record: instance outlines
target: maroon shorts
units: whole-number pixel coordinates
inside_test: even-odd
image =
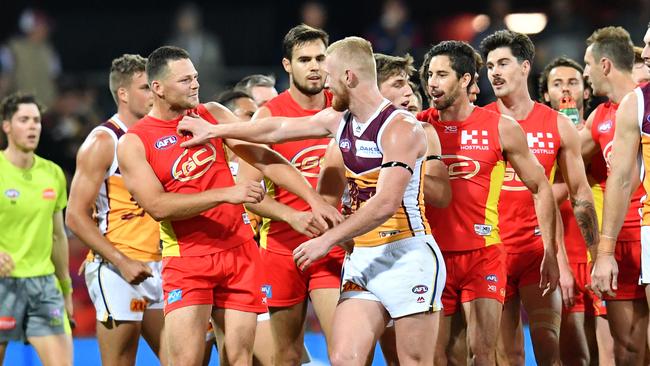
[[[244,244],[227,250],[202,256],[170,257],[163,258],[162,274],[164,297],[164,314],[176,309],[193,305],[212,305],[220,308],[259,313],[263,313],[267,311],[262,289],[262,281],[261,262],[258,248],[255,242],[252,240]]]
[[[505,265],[505,249],[501,244],[473,250],[454,252],[453,251],[443,252],[447,273],[446,283],[442,296],[442,302],[445,316],[449,316],[459,311],[461,303],[465,303],[480,298],[494,299],[504,303],[506,276]]]
[[[303,302],[311,290],[328,288],[339,289],[342,264],[345,256],[345,251],[336,245],[327,256],[309,266],[304,272],[298,269],[291,254],[284,254],[264,249],[260,249],[261,256],[264,269],[264,279],[262,288],[266,296],[269,307],[288,307]]]

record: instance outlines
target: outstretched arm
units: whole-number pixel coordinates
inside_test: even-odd
[[[557,248],[555,239],[556,229],[556,208],[550,184],[545,175],[543,168],[528,148],[527,141],[522,129],[516,121],[508,117],[502,116],[499,125],[499,135],[504,154],[524,184],[533,195],[534,204],[539,224],[545,251],[541,269],[540,288],[545,288],[544,294],[554,291],[559,279],[559,271],[556,258]]]
[[[320,195],[332,206],[337,207],[340,205],[342,196],[344,192],[346,184],[345,168],[341,152],[334,139],[330,143],[324,156],[324,161],[320,172],[317,190]]]
[[[192,138],[182,143],[181,147],[185,147],[203,144],[211,139],[216,137],[238,139],[256,143],[273,144],[287,141],[326,137],[333,137],[338,127],[342,114],[330,108],[324,110],[313,116],[293,118],[283,117],[271,117],[259,119],[254,122],[231,123],[237,121],[236,117],[230,115],[224,107],[216,103],[207,103],[206,108],[219,120],[219,124],[212,124],[196,116],[185,116],[178,126],[178,132],[184,134],[191,134]]]

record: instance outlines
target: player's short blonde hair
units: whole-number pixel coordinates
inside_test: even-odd
[[[331,56],[336,57],[337,61],[343,64],[345,68],[351,68],[362,76],[372,78],[374,83],[376,83],[376,66],[372,46],[370,42],[360,37],[347,37],[331,44],[327,49],[326,53],[329,58]]]

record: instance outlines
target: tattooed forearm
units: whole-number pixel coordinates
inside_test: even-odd
[[[574,214],[582,235],[588,248],[598,244],[598,224],[596,212],[593,203],[587,200],[573,199],[571,201],[573,208]]]

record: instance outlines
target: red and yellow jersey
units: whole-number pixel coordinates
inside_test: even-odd
[[[434,126],[440,139],[442,159],[449,169],[449,176],[453,199],[447,208],[426,207],[426,215],[436,241],[443,252],[474,250],[501,243],[500,230],[500,219],[498,207],[505,169],[505,164],[500,143],[498,126],[501,115],[480,107],[476,107],[465,121],[438,121],[437,114],[423,119]]]
[[[103,124],[95,128],[95,131],[102,131],[108,133],[113,139],[115,148],[112,164],[106,173],[95,202],[95,215],[97,224],[102,234],[121,252],[132,259],[143,261],[157,261],[161,260],[159,230],[159,224],[137,204],[126,188],[119,170],[116,154],[118,139],[129,130],[116,114]],[[94,253],[90,252],[87,259],[92,259]]]
[[[321,164],[331,138],[323,138],[287,142],[269,146],[284,157],[299,170],[312,186],[316,190]],[[260,233],[260,246],[270,251],[285,254],[291,254],[296,247],[310,238],[295,231],[288,223],[281,221],[274,221],[268,218],[263,218],[262,227]],[[268,108],[272,116],[298,117],[311,116],[321,111],[319,110],[305,110],[295,101],[288,90],[267,102],[264,106]],[[304,200],[280,186],[276,186],[270,179],[265,178],[267,193],[277,201],[299,211],[310,211],[310,206]],[[332,95],[327,89],[324,93],[326,107],[331,106]]]
[[[433,121],[437,121],[439,118],[439,114],[438,110],[432,107],[431,107],[416,114],[416,119],[420,121],[425,122],[432,123]]]
[[[543,245],[532,194],[523,183],[508,162],[499,207],[501,228],[501,237],[508,253],[521,253],[544,247]],[[526,119],[518,121],[526,135],[529,149],[535,156],[544,169],[546,177],[553,183],[556,166],[556,160],[561,144],[560,136],[557,125],[558,112],[540,103],[536,103]],[[484,107],[498,113],[498,103],[494,102]]]
[[[598,200],[595,205],[598,208],[597,213],[599,217],[599,222],[602,222],[602,212],[604,193],[606,186],[606,181],[610,171],[610,158],[612,150],[615,127],[615,115],[618,108],[618,104],[610,102],[606,102],[601,104],[596,108],[591,131],[592,138],[598,145],[602,153],[602,159],[605,169],[603,169],[603,164],[601,164],[599,169],[593,171],[592,174],[597,184],[591,186],[594,193],[594,201]],[[645,194],[645,190],[641,184],[632,195],[630,205],[625,220],[618,237],[618,240],[625,241],[640,241],[640,228],[642,201]]]
[[[139,136],[144,146],[147,160],[164,188],[166,192],[189,194],[201,192],[210,189],[232,187],[234,183],[224,151],[222,139],[213,139],[206,144],[190,148],[180,148],[181,137],[176,133],[176,127],[182,116],[170,121],[160,120],[150,116],[145,116],[127,132]],[[179,220],[163,220],[160,224],[160,236],[163,246],[163,256],[201,256],[229,249],[243,244],[253,239],[253,233],[243,206],[239,204],[222,203],[189,219]],[[194,113],[213,124],[219,123],[202,104],[186,113]]]
[[[375,195],[383,158],[383,150],[381,144],[382,135],[386,127],[399,113],[413,117],[406,111],[396,109],[386,98],[373,115],[364,123],[359,123],[349,112],[345,113],[337,132],[336,140],[342,153],[343,159],[346,169],[347,186],[350,198],[350,209],[353,214],[367,203],[369,199]],[[416,236],[430,235],[431,231],[425,216],[423,182],[424,172],[422,168],[424,156],[416,160],[411,178],[404,193],[401,207],[387,220],[379,226],[364,234],[354,238],[354,245],[367,247],[383,245],[399,240]]]
[[[559,207],[563,224],[565,247],[569,263],[587,263],[587,247],[574,215],[572,206],[570,200],[566,199]]]
[[[634,89],[634,91],[637,97],[638,112],[638,120],[641,138],[641,146],[642,164],[641,179],[643,187],[646,191],[650,191],[650,83],[646,83]],[[650,225],[650,199],[646,196],[643,201],[642,206],[642,225],[646,226]]]

